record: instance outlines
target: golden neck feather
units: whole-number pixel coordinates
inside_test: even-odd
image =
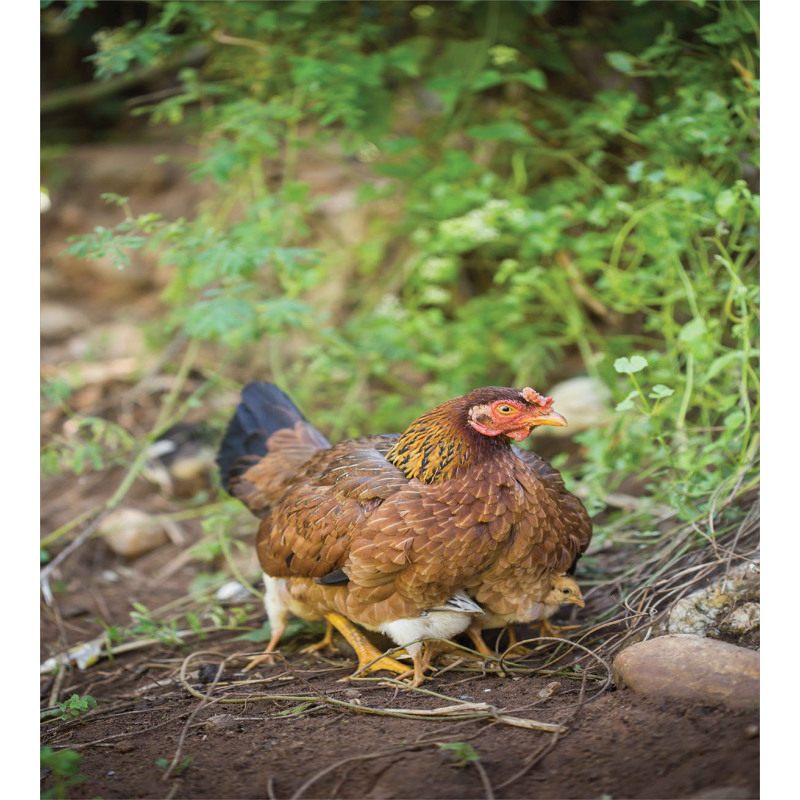
[[[426,483],[438,483],[452,477],[458,468],[480,460],[491,453],[509,447],[509,440],[504,436],[489,437],[479,433],[470,426],[467,420],[468,406],[463,402],[464,398],[456,398],[425,413],[412,423],[394,444],[386,456],[387,460],[404,473],[407,479],[416,478]]]

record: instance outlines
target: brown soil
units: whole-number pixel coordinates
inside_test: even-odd
[[[437,676],[424,687],[453,699],[444,699],[383,685],[378,679],[343,682],[354,666],[344,652],[323,659],[296,654],[296,648],[314,638],[299,634],[288,646],[287,662],[244,674],[242,656],[225,663],[221,684],[210,686],[224,657],[254,650],[244,642],[224,642],[219,634],[182,648],[150,648],[68,674],[60,696],[91,694],[100,705],[82,720],[46,725],[43,743],[82,753],[81,772],[89,779],[70,790],[69,797],[324,798],[621,798],[758,797],[758,713],[656,699],[559,676],[560,691],[550,697],[539,697],[554,677],[531,674],[518,677],[452,669]],[[67,593],[63,600],[84,609],[83,619],[127,608],[132,597],[152,608],[176,593],[177,586],[156,589],[139,572],[112,590],[99,588],[90,576],[84,589]],[[515,727],[498,720],[410,719],[359,713],[359,709],[435,709],[465,701],[491,704],[498,714],[566,726],[564,734]],[[460,767],[456,755],[441,744],[468,742],[480,760]],[[63,623],[75,632],[93,633],[98,627],[73,619]],[[178,677],[183,666],[187,684],[200,694],[211,691],[211,703],[191,694]],[[54,628],[45,613],[44,645],[53,640]],[[54,680],[51,675],[43,680],[43,698],[47,697]],[[165,779],[165,766],[174,761],[177,768]],[[345,701],[349,707],[333,707],[329,701]]]
[[[424,686],[450,700],[385,685],[380,679],[344,682],[354,667],[345,648],[323,659],[298,653],[299,647],[317,638],[310,632],[298,634],[285,645],[286,662],[243,673],[244,653],[257,649],[252,643],[231,641],[231,633],[219,632],[202,641],[192,637],[184,647],[152,646],[67,674],[58,697],[92,695],[99,706],[81,720],[45,724],[43,744],[80,751],[85,782],[70,789],[68,797],[325,798],[621,798],[758,797],[759,713],[652,698],[603,686],[604,668],[587,668],[587,682],[556,676],[560,689],[549,698],[538,695],[554,682],[554,675],[483,673],[480,667],[449,658],[450,667]],[[180,596],[193,568],[161,585],[146,573],[158,573],[176,553],[171,545],[141,559],[111,588],[99,576],[105,568],[120,567],[97,540],[84,551],[82,576],[56,597],[70,641],[86,641],[102,630],[93,618],[124,626],[133,600],[152,608]],[[455,720],[376,716],[359,710],[437,709],[461,702],[488,703],[497,713],[495,719]],[[564,733],[524,729],[503,722],[503,716],[565,725]],[[455,753],[440,746],[456,741],[472,745],[480,760],[461,766]],[[58,639],[58,628],[49,609],[43,615],[43,658]],[[43,676],[42,695],[45,706],[55,678]],[[219,665],[225,669],[216,687],[213,683]],[[164,771],[174,760],[176,767],[167,778]]]
[[[757,798],[759,769],[759,713],[649,698],[607,685],[608,669],[583,651],[549,643],[520,663],[528,669],[504,674],[444,655],[448,667],[423,687],[444,697],[399,689],[376,678],[343,683],[355,665],[345,647],[325,658],[298,653],[316,634],[306,629],[284,643],[286,661],[245,674],[240,671],[258,644],[235,640],[236,633],[219,629],[204,639],[188,634],[183,645],[151,645],[81,669],[42,674],[42,707],[77,694],[94,696],[99,706],[78,720],[45,722],[41,744],[79,751],[84,782],[69,787],[67,797],[81,798],[543,798]],[[208,567],[184,554],[203,536],[197,519],[179,524],[184,538],[128,563],[113,555],[102,540],[92,538],[67,560],[54,579],[54,606],[42,606],[41,661],[69,645],[101,635],[105,626],[130,626],[133,602],[154,609],[186,596],[191,582]],[[60,204],[57,192],[44,232],[45,267],[50,271],[44,298],[77,307],[97,326],[116,318],[121,308],[134,324],[155,312],[158,282],[142,263],[136,282],[109,286],[72,259],[59,261],[56,254],[72,224],[88,231],[106,211],[81,200],[80,189],[66,183],[70,201]],[[123,473],[118,469],[79,478],[65,476],[45,481],[43,489],[43,529],[46,534],[111,495]],[[115,419],[126,413],[125,424],[133,431],[146,431],[156,414],[156,394],[127,403],[129,384],[123,380],[88,388],[74,400]],[[165,497],[139,479],[125,503],[155,514],[187,508],[186,503]],[[367,710],[430,710],[465,703],[485,703],[475,719],[370,714]],[[55,370],[75,359],[63,339],[45,346],[42,363]],[[596,589],[576,621],[594,620],[616,600]],[[168,192],[178,206],[186,200],[171,173],[148,193]],[[506,717],[563,725],[561,734],[511,725]],[[455,742],[471,745],[479,759],[460,764],[457,750],[441,747]],[[257,629],[264,614],[255,601],[247,605],[247,625]],[[54,416],[43,421],[44,437],[60,430],[65,420]],[[104,174],[102,187],[83,187],[87,197],[115,189]],[[258,574],[251,556],[241,566],[252,581]],[[585,679],[564,668],[581,658]],[[557,676],[536,671],[555,652],[548,670],[562,669]],[[42,791],[53,787],[54,775],[44,771]],[[105,161],[80,153],[99,172]],[[212,685],[218,665],[225,669],[216,686]]]

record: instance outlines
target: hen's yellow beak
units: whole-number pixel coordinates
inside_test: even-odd
[[[539,426],[543,425],[552,426],[557,426],[562,427],[568,424],[565,418],[555,411],[550,411],[547,415],[531,417],[525,420],[525,423],[534,426]]]

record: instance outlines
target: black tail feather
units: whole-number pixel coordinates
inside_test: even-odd
[[[217,455],[217,462],[223,487],[230,492],[230,482],[254,462],[267,455],[267,440],[274,433],[282,428],[293,427],[296,422],[306,420],[289,397],[273,383],[249,383],[243,390],[240,403],[226,430]],[[243,462],[236,464],[245,457]]]

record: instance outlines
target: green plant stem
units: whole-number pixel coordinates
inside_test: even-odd
[[[650,419],[656,430],[655,437],[661,446],[665,454],[668,463],[676,478],[681,478],[681,472],[675,463],[673,458],[671,449],[665,439],[660,422],[655,415],[655,407],[651,407],[634,373],[628,373],[640,398],[644,406],[645,415]]]
[[[262,598],[263,594],[256,589],[243,575],[234,561],[231,554],[229,544],[223,531],[218,531],[218,540],[222,549],[223,554],[230,569],[235,578],[253,594],[256,598]]]
[[[683,431],[685,427],[686,415],[688,411],[693,389],[694,375],[694,356],[692,352],[687,353],[686,368],[686,380],[680,406],[676,420],[675,426],[677,431]]]
[[[167,421],[170,417],[188,376],[199,354],[201,343],[197,340],[193,339],[188,342],[187,348],[178,370],[172,387],[165,402],[161,408],[156,422],[153,427],[152,435],[154,439],[164,430],[168,427]]]
[[[103,511],[104,506],[100,504],[77,516],[43,538],[40,543],[41,547],[45,548],[72,530]]]

